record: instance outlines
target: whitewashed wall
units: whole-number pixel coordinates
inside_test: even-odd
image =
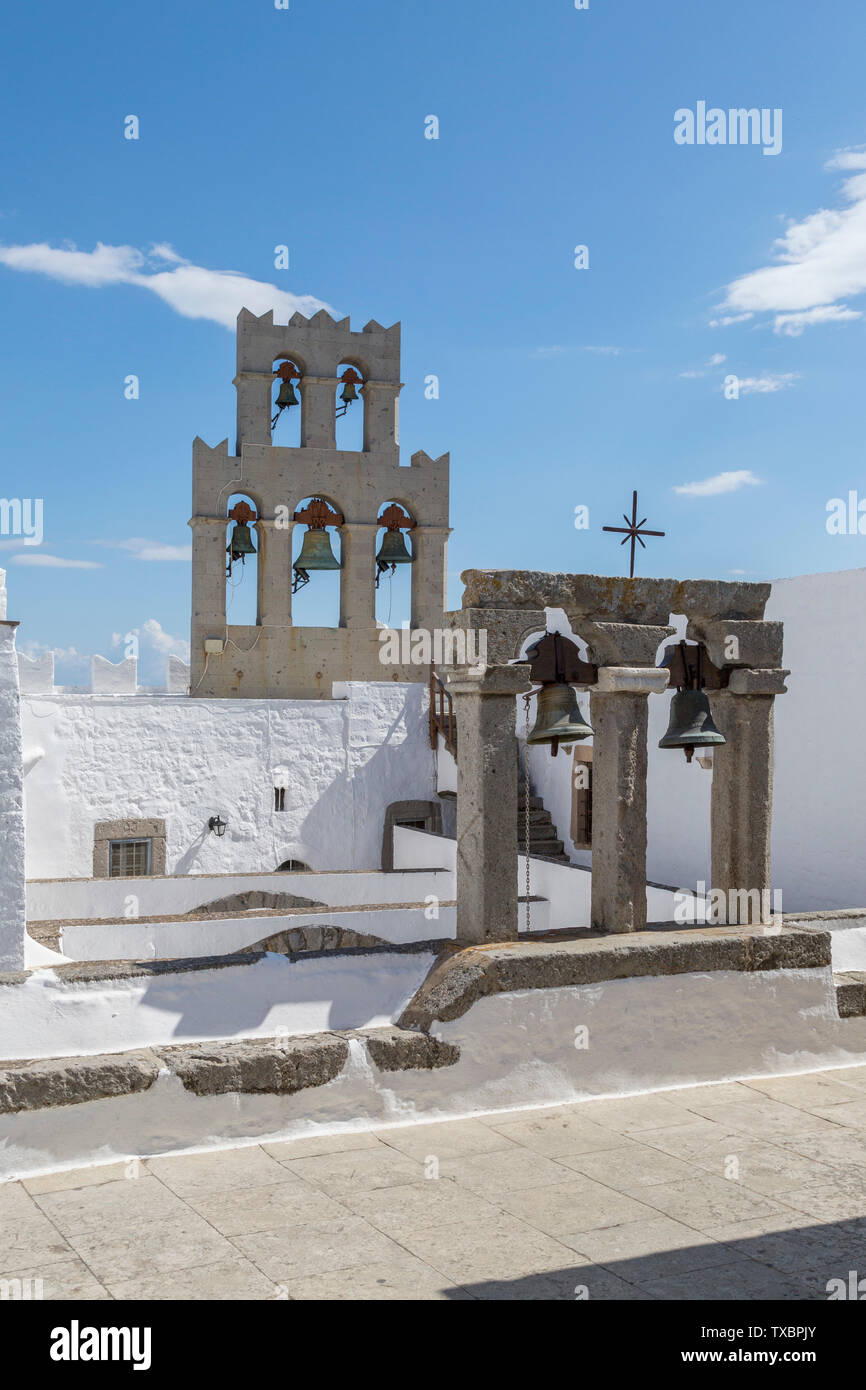
[[[330,701],[222,700],[146,694],[32,694],[22,697],[28,878],[91,877],[94,823],[126,817],[166,819],[168,874],[271,871],[289,857],[301,859],[315,869],[378,869],[386,805],[400,799],[435,798],[435,767],[427,733],[426,690],[419,685],[345,683],[346,699]],[[287,787],[286,812],[273,811],[273,786],[282,779]],[[219,813],[229,824],[221,839],[208,830],[208,818]]]

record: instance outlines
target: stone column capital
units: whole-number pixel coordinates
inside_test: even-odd
[[[606,694],[646,695],[663,692],[667,687],[670,673],[665,669],[649,667],[604,666],[599,668],[597,685],[590,687],[591,693]]]
[[[401,382],[395,382],[376,380],[368,380],[363,383],[362,391],[366,393],[377,389],[390,391],[394,393],[399,393],[402,389],[404,384]]]
[[[580,620],[579,616],[566,613],[573,630],[586,641],[588,649],[588,660],[597,665],[630,667],[655,665],[657,651],[666,638],[675,632],[675,628],[665,625]]]
[[[785,679],[790,674],[789,670],[777,668],[765,668],[761,669],[751,668],[732,670],[727,689],[728,694],[739,696],[773,696],[786,693]]]
[[[476,668],[459,669],[447,677],[447,689],[453,696],[490,696],[511,697],[529,692],[532,687],[529,664],[491,665]]]

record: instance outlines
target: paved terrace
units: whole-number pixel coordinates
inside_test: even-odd
[[[866,1270],[866,1065],[792,1077],[704,1086],[647,1095],[355,1134],[260,1145],[67,1172],[0,1185],[0,1278],[42,1278],[45,1298],[65,1300],[575,1299],[577,1289],[593,1300],[826,1299],[827,1280]]]

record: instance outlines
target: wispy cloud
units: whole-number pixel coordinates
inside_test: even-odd
[[[739,395],[775,393],[790,388],[800,377],[800,373],[766,373],[760,376],[742,377],[737,378]]]
[[[530,353],[530,357],[534,359],[547,359],[556,357],[565,354],[568,350],[565,346],[559,345],[552,345],[548,346],[540,346],[536,348]]]
[[[10,557],[10,562],[14,564],[41,567],[77,569],[83,569],[90,570],[103,567],[100,563],[85,560],[69,559],[39,551],[29,551],[15,554]]]
[[[133,285],[154,293],[180,315],[194,319],[206,319],[233,330],[239,310],[246,307],[258,315],[272,308],[278,320],[287,320],[297,311],[308,317],[322,309],[333,312],[328,304],[311,295],[294,295],[267,282],[258,281],[236,271],[207,269],[188,261],[166,244],[152,245],[146,252],[129,245],[112,246],[99,242],[93,251],[81,251],[71,243],[57,248],[44,243],[0,246],[0,263],[14,270],[39,274],[61,283],[94,289],[117,285]]]
[[[574,346],[556,345],[538,346],[530,353],[530,357],[536,359],[547,359],[556,357],[576,351],[605,356],[620,356],[626,349],[619,346],[611,345],[580,345]]]
[[[763,481],[748,470],[726,471],[702,480],[674,486],[673,490],[676,494],[700,497],[715,496],[737,491],[745,486],[761,485]]]
[[[861,319],[863,310],[849,308],[845,300],[866,292],[866,147],[859,146],[838,151],[825,167],[848,174],[841,185],[841,207],[821,208],[799,220],[789,220],[785,234],[774,243],[774,263],[736,278],[727,287],[721,308],[728,316],[713,321],[718,327],[754,314],[771,315],[775,334],[798,337],[808,325]]]
[[[718,353],[713,353],[706,364],[709,367],[714,367],[723,364],[727,359],[726,354]]]
[[[174,545],[159,541],[154,541],[139,537],[116,541],[93,541],[94,544],[127,551],[137,559],[152,562],[187,562],[191,560],[191,545]]]

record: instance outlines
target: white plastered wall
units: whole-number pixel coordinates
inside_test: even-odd
[[[122,818],[164,818],[166,825],[168,874],[272,871],[286,858],[300,859],[315,869],[378,869],[386,805],[395,800],[435,798],[435,767],[427,733],[426,690],[421,686],[346,683],[346,700],[219,700],[143,694],[32,694],[22,698],[28,878],[89,878],[93,871],[93,825]],[[208,830],[208,818],[219,814],[229,823],[223,838]],[[286,785],[285,812],[274,812],[275,780]]]

